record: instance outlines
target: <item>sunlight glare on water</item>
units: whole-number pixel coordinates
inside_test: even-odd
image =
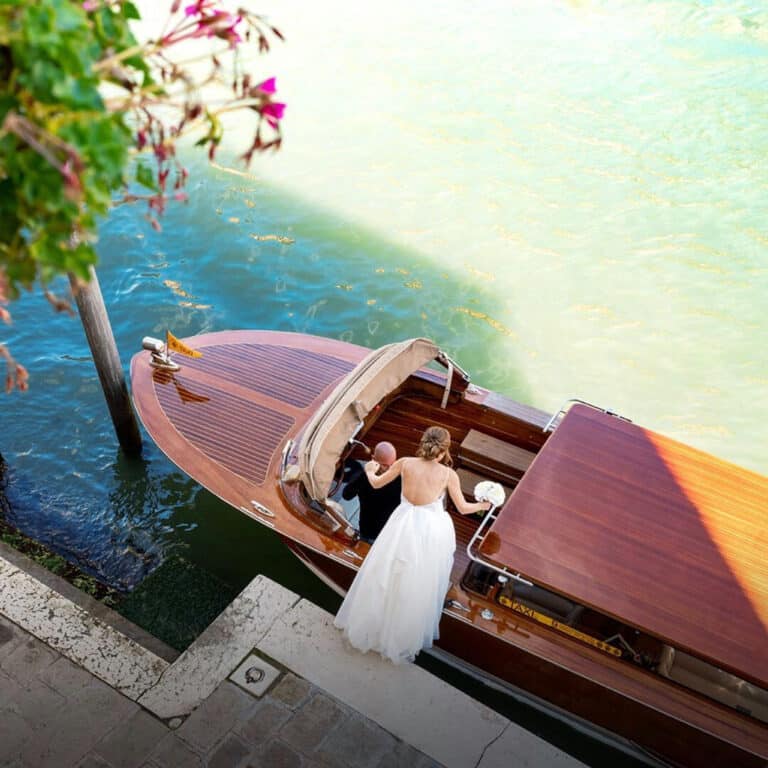
[[[278,73],[281,96],[289,102],[286,149],[275,159],[260,159],[257,170],[276,184],[366,227],[468,283],[485,281],[487,302],[473,317],[466,344],[443,336],[443,345],[462,348],[482,382],[551,410],[570,395],[615,407],[637,421],[758,470],[766,469],[765,428],[768,406],[760,395],[768,381],[768,366],[759,342],[766,334],[766,159],[768,12],[760,3],[681,2],[505,2],[417,4],[398,1],[379,7],[281,2],[270,11],[289,41],[271,56],[269,74]],[[435,274],[412,300],[413,311],[431,304],[442,288]],[[493,343],[492,371],[481,346]],[[518,392],[504,382],[524,381]]]

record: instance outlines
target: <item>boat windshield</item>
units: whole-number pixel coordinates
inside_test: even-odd
[[[398,387],[413,373],[440,355],[440,349],[430,340],[417,338],[384,346],[370,353],[336,387],[312,418],[304,431],[298,450],[300,479],[310,496],[317,501],[324,501],[328,495],[339,460],[345,448],[363,426],[366,417],[384,398]]]

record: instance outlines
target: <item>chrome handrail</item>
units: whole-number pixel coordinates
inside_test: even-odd
[[[290,439],[286,441],[286,442],[283,448],[281,457],[280,474],[281,479],[284,475],[287,464],[287,462],[294,444],[294,440]]]
[[[543,432],[553,431],[553,426],[560,416],[565,413],[568,408],[574,404],[581,404],[589,407],[609,415],[631,423],[631,419],[623,416],[610,408],[603,408],[597,405],[578,398],[570,398],[565,400],[559,410],[554,413],[543,429]]]
[[[488,511],[467,545],[466,550],[468,556],[471,561],[489,568],[504,577],[512,579],[528,586],[533,586],[533,583],[520,576],[520,573],[514,573],[505,567],[500,567],[484,559],[480,555],[473,554],[472,548],[476,541],[483,541],[488,532],[482,533],[488,524],[496,519],[497,508],[494,504]]]

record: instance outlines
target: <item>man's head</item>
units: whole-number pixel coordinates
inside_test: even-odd
[[[373,454],[373,459],[379,463],[382,471],[385,471],[396,461],[397,457],[396,451],[393,445],[388,442],[380,442],[375,446]]]

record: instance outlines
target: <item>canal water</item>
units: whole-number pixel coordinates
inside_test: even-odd
[[[604,0],[417,4],[394,0],[372,10],[366,4],[285,2],[262,5],[287,41],[256,66],[265,77],[275,75],[287,105],[282,152],[257,159],[246,173],[233,157],[248,141],[240,119],[234,121],[217,169],[189,151],[190,203],[171,206],[157,234],[137,207],[118,207],[101,223],[99,277],[125,367],[145,336],[255,327],[316,333],[374,346],[413,335],[431,336],[483,385],[550,412],[571,396],[605,405],[646,426],[764,474],[768,463],[768,358],[766,354],[768,278],[768,11],[761,2]],[[128,592],[170,557],[184,558],[236,590],[262,572],[332,610],[336,598],[294,561],[272,534],[221,503],[182,474],[147,440],[141,460],[120,455],[79,321],[52,312],[39,294],[28,294],[12,307],[16,323],[2,336],[30,371],[30,391],[0,400],[0,449],[9,466],[12,523],[107,583]],[[562,734],[533,714],[528,725],[562,742]]]

